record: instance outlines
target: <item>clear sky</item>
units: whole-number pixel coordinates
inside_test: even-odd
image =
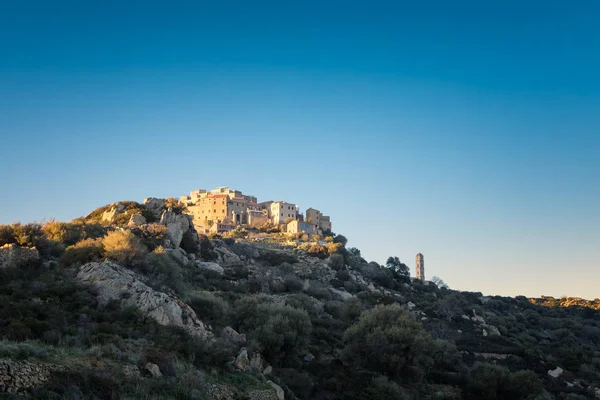
[[[335,232],[345,234],[367,259],[383,263],[389,255],[398,256],[414,270],[416,252],[425,254],[426,276],[439,275],[455,289],[481,291],[486,294],[600,297],[600,4],[597,0],[461,1],[170,1],[21,1],[0,1],[0,223],[56,218],[67,221],[113,201],[185,195],[192,189],[228,186],[258,195],[259,200],[282,199],[331,214]]]

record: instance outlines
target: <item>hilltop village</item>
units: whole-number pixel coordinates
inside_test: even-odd
[[[276,226],[284,225],[287,233],[300,233],[321,235],[331,232],[332,228],[330,217],[325,215],[319,210],[312,208],[308,208],[305,215],[299,212],[298,205],[285,201],[271,201],[258,202],[257,197],[244,194],[240,191],[231,189],[227,187],[219,187],[209,191],[201,189],[192,191],[189,196],[182,196],[179,201],[186,206],[188,214],[193,217],[193,223],[197,231],[206,234],[213,233],[222,234],[242,226],[257,227],[272,224]]]

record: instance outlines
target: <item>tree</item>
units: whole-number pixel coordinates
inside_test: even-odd
[[[345,247],[348,241],[348,240],[345,236],[341,235],[335,235],[334,238],[334,243],[339,243],[343,246]]]
[[[435,283],[438,288],[442,288],[449,289],[449,286],[440,278],[436,276],[434,276],[429,280],[434,283]]]
[[[408,277],[410,274],[409,267],[405,264],[400,261],[398,257],[388,257],[387,261],[386,262],[386,267],[394,271],[399,275]]]
[[[422,328],[421,324],[413,319],[410,314],[396,305],[384,306],[380,305],[362,313],[358,322],[345,331],[344,338],[345,345],[344,353],[348,360],[357,360],[362,367],[385,374],[391,377],[397,377],[410,372],[422,375],[429,365],[433,363],[432,354],[434,350],[434,343],[428,333]]]

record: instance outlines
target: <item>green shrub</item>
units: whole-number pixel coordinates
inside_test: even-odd
[[[225,327],[229,322],[228,318],[229,316],[229,306],[227,302],[220,298],[209,292],[197,292],[190,296],[188,303],[196,313],[199,319],[209,323],[215,327]]]
[[[134,235],[130,230],[116,230],[108,232],[102,241],[105,252],[107,257],[123,265],[132,265],[141,262],[144,256],[147,252],[147,248],[142,244],[140,239]]]
[[[344,353],[348,360],[354,360],[364,367],[391,376],[400,376],[409,372],[413,374],[419,375],[432,364],[433,342],[428,333],[423,330],[422,326],[411,317],[409,313],[394,305],[389,306],[378,306],[362,313],[358,322],[345,331],[344,338],[345,346]]]
[[[166,253],[158,251],[161,248],[157,248],[154,252],[150,253],[145,256],[141,266],[142,271],[150,277],[150,285],[155,289],[160,291],[163,285],[172,289],[180,296],[185,296],[188,289],[188,284],[186,281],[186,271],[174,260]]]
[[[329,258],[328,263],[331,269],[338,271],[342,270],[344,267],[344,257],[340,254],[332,254]]]
[[[42,230],[49,240],[59,242],[69,246],[73,245],[83,239],[83,232],[81,224],[67,223],[52,220],[42,225]]]
[[[61,257],[60,262],[62,266],[67,267],[80,266],[89,262],[97,262],[102,260],[104,256],[104,250],[101,239],[85,239],[72,246],[67,247],[67,248]]]
[[[317,286],[311,285],[305,291],[306,294],[310,296],[320,300],[327,301],[332,300],[333,296],[330,290],[326,288]]]
[[[532,371],[520,371],[513,373],[504,367],[483,363],[476,363],[470,373],[466,388],[465,399],[472,399],[490,400],[511,399],[526,399],[543,392],[540,380]]]
[[[310,317],[306,311],[297,309],[287,305],[268,303],[263,302],[259,299],[246,298],[239,301],[236,307],[236,324],[239,331],[245,332],[248,337],[257,344],[261,352],[269,362],[276,364],[287,356],[293,356],[307,344],[312,328]]]
[[[412,397],[402,388],[395,382],[391,381],[386,376],[380,376],[373,379],[365,389],[362,397],[371,400],[410,400]]]
[[[284,283],[285,289],[288,292],[298,292],[302,291],[303,287],[303,282],[299,279],[294,276],[289,276],[284,279]]]

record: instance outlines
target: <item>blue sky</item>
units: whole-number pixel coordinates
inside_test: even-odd
[[[0,168],[3,172],[0,223],[49,219],[72,219],[110,202],[154,196],[180,196],[194,189],[225,185],[253,193],[263,200],[282,199],[331,214],[335,232],[342,233],[370,260],[382,262],[392,254],[414,267],[414,254],[424,253],[427,276],[439,275],[454,288],[491,294],[599,297],[600,259],[600,26],[597,22],[600,6],[595,0],[569,4],[563,1],[353,2],[332,1],[110,2],[21,1],[0,3]]]

